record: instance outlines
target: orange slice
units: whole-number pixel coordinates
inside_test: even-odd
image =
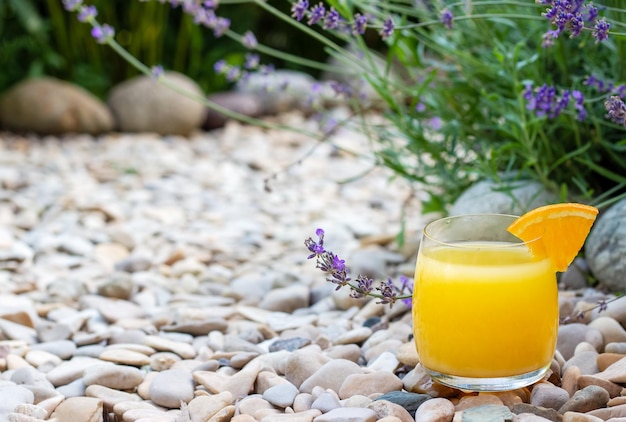
[[[591,206],[575,203],[563,203],[543,206],[530,211],[515,220],[506,230],[522,240],[529,243],[530,250],[537,256],[548,256],[552,261],[557,271],[565,271],[581,249],[598,213],[598,209]]]

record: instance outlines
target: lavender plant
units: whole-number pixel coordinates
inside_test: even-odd
[[[158,0],[193,16],[194,22],[219,37],[228,37],[249,49],[244,63],[231,63],[224,59],[213,64],[213,70],[234,83],[248,78],[253,73],[272,75],[272,59],[290,61],[308,69],[349,76],[329,83],[326,91],[315,85],[310,92],[310,103],[322,107],[328,91],[353,109],[353,119],[372,139],[372,156],[377,165],[382,165],[411,180],[429,195],[423,211],[444,211],[469,184],[488,177],[502,182],[502,173],[514,179],[535,179],[567,200],[585,201],[600,207],[626,196],[626,141],[625,135],[626,114],[624,76],[626,10],[619,0],[605,0],[593,3],[585,0],[488,0],[350,1],[330,0],[324,1],[290,0],[290,15],[281,11],[272,0],[237,0],[241,3],[252,4],[314,39],[334,59],[334,63],[323,63],[273,49],[258,42],[258,36],[250,31],[234,32],[228,19],[219,16],[218,0]],[[137,61],[115,41],[113,29],[97,21],[95,10],[81,0],[62,0],[66,8],[94,27],[92,34],[97,41],[109,45],[145,74],[155,74],[162,81],[155,62],[149,67]],[[371,123],[366,117],[370,104],[381,108],[387,123]],[[206,104],[233,117],[241,117],[210,103]]]
[[[331,283],[336,285],[336,291],[347,286],[350,290],[350,296],[354,298],[362,298],[369,296],[379,299],[378,304],[388,304],[392,306],[399,300],[410,308],[413,288],[413,282],[407,276],[401,276],[399,280],[399,287],[391,278],[381,282],[374,288],[374,280],[368,277],[361,275],[357,275],[355,279],[350,279],[350,269],[345,265],[345,260],[341,259],[331,251],[326,250],[324,246],[324,237],[325,233],[323,229],[318,228],[315,233],[317,237],[317,241],[310,237],[303,242],[311,254],[306,259],[316,259],[316,267],[326,274],[326,280]]]

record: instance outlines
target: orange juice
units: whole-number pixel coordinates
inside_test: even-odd
[[[555,348],[558,326],[558,297],[555,270],[548,258],[535,258],[524,244],[480,241],[425,246],[420,251],[416,268],[413,304],[413,318],[416,344],[422,365],[429,370],[458,377],[481,378],[509,377],[540,370],[550,364]]]

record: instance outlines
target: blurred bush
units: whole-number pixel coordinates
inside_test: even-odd
[[[137,74],[136,70],[109,48],[96,43],[91,36],[89,26],[77,21],[75,16],[64,10],[61,0],[0,0],[0,69],[0,93],[26,76],[52,76],[74,82],[103,98],[111,86]],[[243,62],[246,50],[238,43],[226,38],[215,38],[210,31],[193,24],[192,18],[181,11],[155,1],[105,0],[90,0],[99,11],[98,20],[116,28],[116,40],[133,55],[149,66],[161,64],[166,70],[176,70],[192,78],[208,93],[226,89],[228,84],[223,76],[214,74],[213,63],[222,58],[231,63]],[[220,5],[220,15],[231,19],[231,29],[239,33],[251,30],[256,34],[259,42],[273,48],[319,61],[326,60],[326,53],[308,36],[293,30],[292,26],[274,17],[252,4],[234,4]],[[292,69],[295,65],[271,59],[275,65]],[[285,2],[285,12],[288,13],[289,3]]]

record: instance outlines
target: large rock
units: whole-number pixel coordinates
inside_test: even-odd
[[[258,117],[267,112],[263,100],[262,95],[252,93],[236,91],[226,91],[208,95],[208,100],[230,111],[249,117]],[[218,111],[209,108],[203,125],[203,129],[210,130],[223,127],[230,117]]]
[[[8,90],[0,99],[0,118],[5,129],[20,132],[31,132],[54,135],[69,133],[84,133],[95,134],[111,131],[113,127],[113,119],[109,110],[103,102],[84,89],[71,83],[48,77],[42,77],[23,80]]]
[[[163,135],[181,135],[186,136],[203,124],[206,113],[206,107],[197,99],[191,98],[176,91],[148,76],[142,75],[133,78],[115,86],[111,91],[108,99],[108,103],[114,115],[117,128],[124,132],[151,132]],[[165,72],[163,77],[167,82],[196,97],[204,97],[202,90],[195,82],[186,76],[176,72]]]
[[[525,180],[498,183],[490,180],[483,180],[469,187],[466,191],[462,193],[449,210],[449,215],[456,215],[482,213],[495,213],[519,215],[537,207],[548,204],[558,202],[558,197],[547,190],[541,183]]]
[[[311,76],[302,72],[287,70],[276,70],[267,74],[259,72],[252,73],[238,82],[236,85],[235,90],[241,94],[252,95],[260,98],[264,108],[260,114],[271,115],[291,111],[294,109],[307,109],[313,94],[314,88],[318,82]]]
[[[586,259],[592,273],[598,280],[602,286],[615,291],[623,291],[626,287],[626,246],[626,210],[626,199],[622,199],[607,210],[599,215],[586,241],[584,250]]]

